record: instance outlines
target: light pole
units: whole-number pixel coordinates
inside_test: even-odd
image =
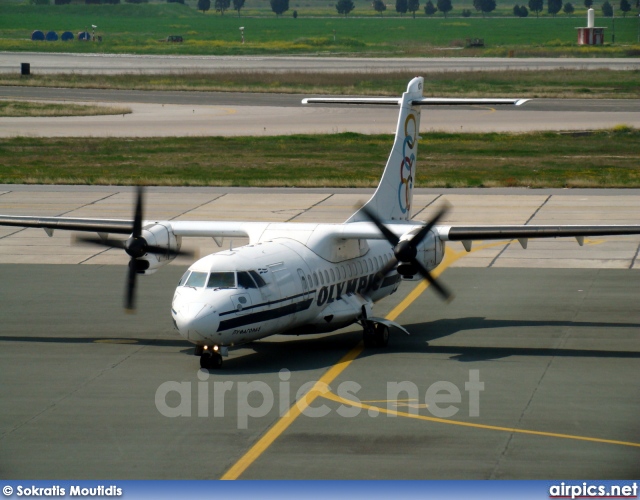
[[[612,8],[612,44],[616,43],[615,42],[615,13],[614,6],[615,5],[611,4]]]
[[[97,27],[96,25],[92,25],[93,32],[92,35],[92,41],[95,41],[95,30]]]
[[[240,27],[239,29],[241,33],[241,43],[243,44],[245,43],[244,36],[244,27]]]

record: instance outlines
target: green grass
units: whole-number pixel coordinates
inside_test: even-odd
[[[91,116],[104,115],[127,114],[132,112],[130,108],[122,106],[104,106],[50,103],[33,102],[13,101],[4,101],[0,100],[0,117],[39,117],[48,116],[52,117],[65,116]]]
[[[34,75],[26,79],[17,74],[0,76],[0,85],[89,88],[112,89],[210,91],[273,92],[284,93],[364,95],[386,95],[397,96],[405,90],[407,82],[415,75],[411,72],[373,73],[318,73],[298,72],[276,73],[236,72],[188,73],[157,75],[83,75],[79,74],[63,75]],[[603,70],[595,71],[561,70],[526,72],[515,70],[498,71],[444,72],[425,74],[425,96],[535,97],[592,98],[640,98],[640,71],[619,71]]]
[[[0,183],[49,183],[79,184],[221,186],[281,186],[374,187],[378,182],[393,140],[392,136],[345,133],[333,135],[308,135],[273,137],[248,137],[226,138],[219,137],[130,139],[70,138],[13,138],[0,140]],[[640,187],[640,165],[637,160],[640,131],[619,126],[614,130],[584,134],[542,133],[520,134],[458,134],[428,133],[420,143],[416,186],[421,187],[527,186],[532,187]]]
[[[299,18],[285,17],[277,18],[266,9],[246,11],[256,17],[239,18],[232,13],[222,16],[210,12],[205,15],[190,7],[177,4],[68,5],[64,6],[0,5],[0,50],[19,51],[85,52],[165,54],[307,54],[311,53],[404,56],[437,56],[476,55],[505,56],[512,50],[516,56],[636,56],[640,54],[640,47],[637,43],[637,18],[633,15],[615,20],[616,45],[601,47],[577,47],[575,27],[586,24],[581,8],[575,16],[514,18],[509,12],[514,4],[502,2],[500,12],[506,16],[491,15],[485,19],[476,15],[470,18],[452,17],[464,6],[454,1],[454,11],[448,19],[438,16],[427,18],[422,12],[416,19],[394,15],[358,17],[305,17],[305,6],[298,7]],[[92,24],[98,24],[97,34],[103,37],[103,43],[67,42],[32,42],[29,37],[34,29],[79,32]],[[486,49],[441,50],[461,48],[466,38],[485,38]],[[172,33],[185,37],[183,44],[160,42]],[[368,2],[360,1],[354,14],[371,14]],[[599,17],[597,24],[607,27],[607,41],[611,33],[611,19]],[[245,26],[246,44],[240,44],[239,26]],[[334,14],[326,3],[320,13],[325,16]],[[315,2],[309,8],[313,11],[320,3]]]

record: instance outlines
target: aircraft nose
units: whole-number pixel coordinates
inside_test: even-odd
[[[219,320],[215,310],[212,306],[206,303],[198,302],[190,302],[182,305],[176,309],[174,307],[174,318],[177,327],[182,336],[190,340],[211,340],[213,335],[217,330],[219,324]]]

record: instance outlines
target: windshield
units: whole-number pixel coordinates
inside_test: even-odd
[[[192,287],[196,288],[203,287],[206,281],[207,276],[207,272],[197,272],[193,271],[185,282],[184,286]]]
[[[207,288],[236,288],[235,276],[235,272],[211,272],[207,285]]]

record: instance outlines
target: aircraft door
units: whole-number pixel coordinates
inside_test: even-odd
[[[302,288],[303,298],[303,299],[307,299],[309,295],[309,286],[311,286],[307,283],[307,279],[305,274],[303,270],[302,269],[298,269],[297,271],[299,276]]]

